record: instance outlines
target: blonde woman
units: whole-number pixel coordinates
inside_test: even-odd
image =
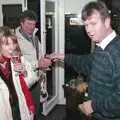
[[[2,120],[33,120],[36,112],[35,107],[34,101],[29,91],[30,86],[36,82],[37,80],[37,76],[28,61],[27,62],[21,54],[17,40],[15,35],[12,33],[11,32],[8,27],[0,27],[0,109],[1,107],[0,118]],[[15,53],[18,53],[16,57],[14,56],[13,58],[13,54]]]

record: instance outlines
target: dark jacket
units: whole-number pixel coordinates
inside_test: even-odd
[[[80,71],[85,73],[86,74],[90,77],[89,86],[89,94],[92,101],[92,105],[94,113],[93,114],[93,118],[94,116],[95,120],[120,120],[120,37],[118,36],[117,36],[110,42],[104,50],[103,50],[100,48],[96,48],[94,52],[92,54],[86,55],[77,56],[73,55],[66,55],[65,59],[66,63],[67,64],[73,67],[76,71]]]

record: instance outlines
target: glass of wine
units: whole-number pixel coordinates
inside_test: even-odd
[[[16,51],[15,51],[12,53],[11,60],[14,66],[14,71],[17,73],[14,75],[18,76],[20,72],[20,67],[21,61],[20,56],[20,52]],[[17,69],[16,70],[16,68],[17,68]]]
[[[20,54],[20,52],[14,51],[12,54],[11,61],[12,59],[13,64],[21,63]]]

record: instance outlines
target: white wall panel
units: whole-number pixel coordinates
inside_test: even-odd
[[[91,1],[94,1],[92,0],[65,0],[65,13],[75,13],[80,14],[81,10],[85,4]],[[95,1],[97,0],[93,0]]]

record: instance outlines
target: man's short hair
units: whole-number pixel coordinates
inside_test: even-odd
[[[31,10],[26,10],[22,12],[20,16],[20,22],[22,22],[26,19],[30,20],[34,20],[37,21],[37,17],[35,12]]]
[[[100,13],[101,17],[103,20],[108,17],[110,17],[110,15],[109,10],[104,2],[100,1],[94,1],[90,2],[87,4],[85,6],[82,10],[82,20],[84,21],[89,17],[96,11]]]

